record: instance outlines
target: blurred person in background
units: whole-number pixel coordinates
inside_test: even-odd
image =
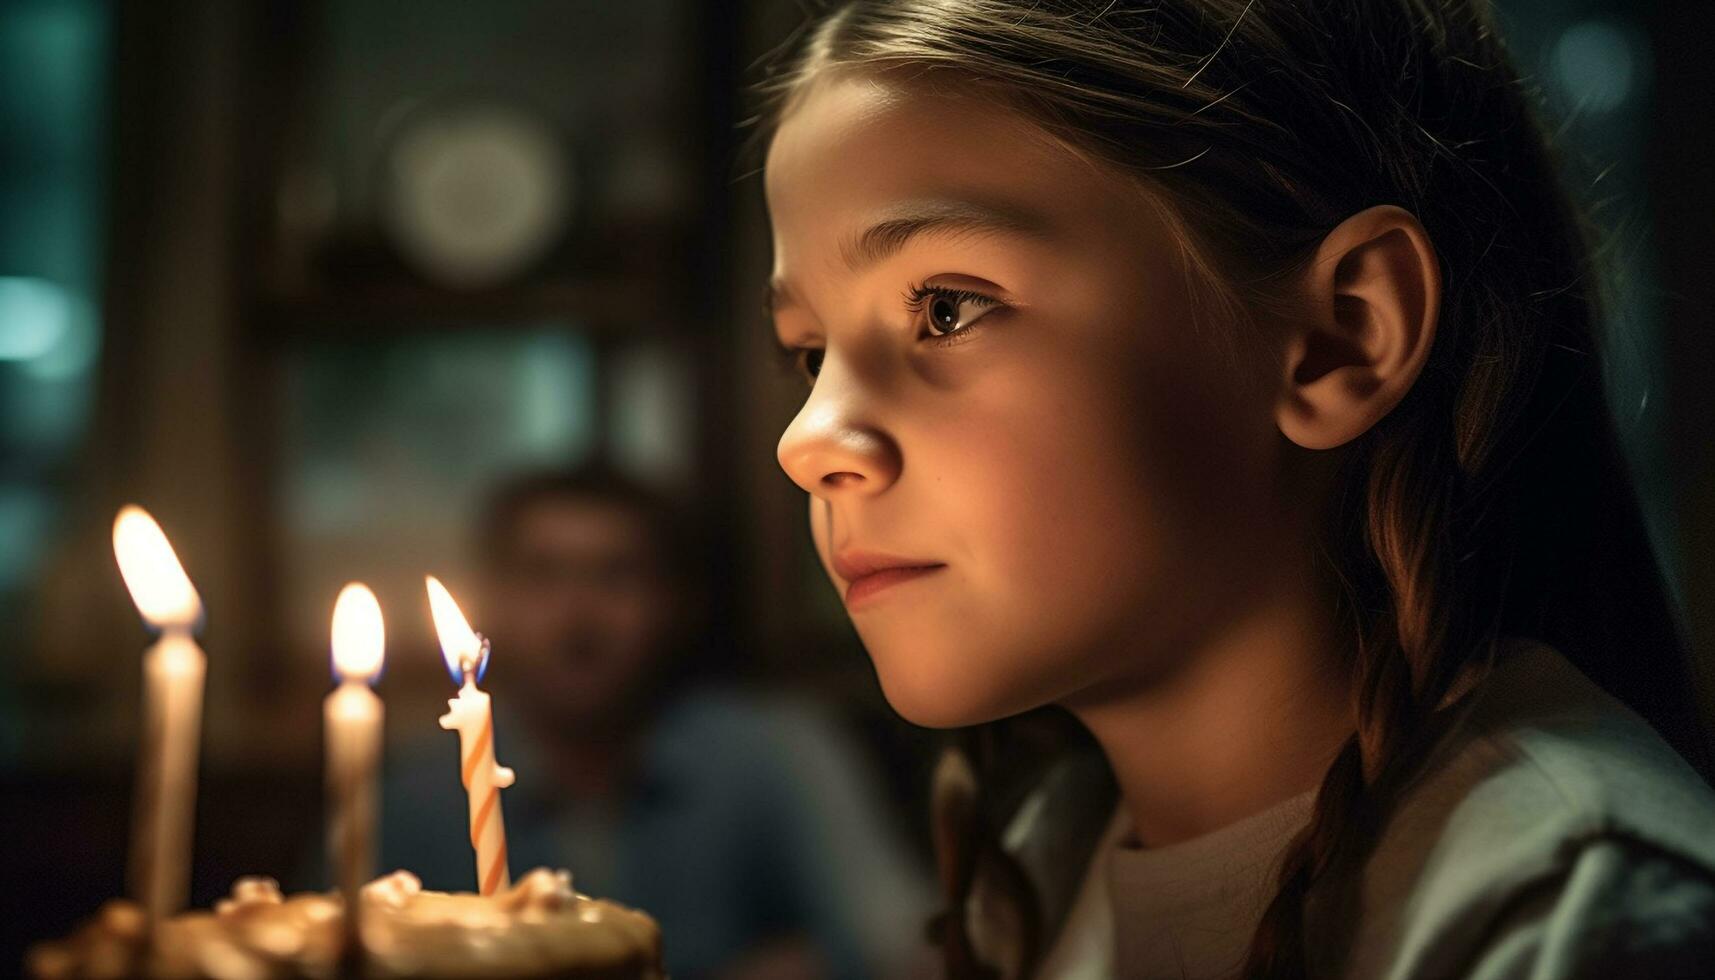
[[[647,909],[662,925],[667,968],[676,979],[898,976],[913,968],[932,891],[886,824],[881,797],[858,749],[824,712],[806,700],[741,691],[699,675],[702,575],[674,509],[659,496],[607,466],[594,465],[574,471],[524,474],[495,490],[479,523],[480,594],[473,622],[503,653],[484,685],[495,693],[498,760],[524,775],[502,797],[513,873],[541,865],[570,868],[577,890]],[[474,868],[464,838],[462,789],[447,767],[456,747],[444,737],[390,753],[384,795],[382,869],[411,868],[429,888],[470,890]]]

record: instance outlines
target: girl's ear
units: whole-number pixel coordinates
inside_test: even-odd
[[[1358,437],[1394,408],[1411,388],[1427,359],[1435,333],[1441,298],[1440,264],[1426,232],[1413,214],[1394,205],[1380,205],[1355,213],[1331,231],[1319,245],[1302,284],[1308,314],[1291,326],[1282,363],[1285,375],[1276,414],[1281,433],[1306,449],[1330,449]]]

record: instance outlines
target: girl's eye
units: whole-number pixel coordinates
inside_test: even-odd
[[[930,336],[938,339],[964,333],[977,321],[1004,304],[986,295],[967,290],[932,286],[916,286],[907,293],[907,307],[913,314],[925,321]],[[811,383],[818,377],[825,358],[825,349],[809,347],[781,347],[781,367]]]
[[[924,286],[913,288],[908,295],[908,308],[922,316],[931,336],[944,337],[967,329],[976,321],[999,305],[998,301],[982,294],[966,290]]]
[[[795,352],[798,368],[803,375],[812,380],[816,378],[819,374],[825,354],[824,348],[802,348]]]
[[[792,347],[781,346],[777,349],[779,356],[779,367],[786,373],[795,375],[806,383],[812,383],[819,374],[825,354],[824,348]]]

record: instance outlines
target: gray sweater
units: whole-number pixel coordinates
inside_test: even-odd
[[[1474,691],[1467,721],[1444,737],[1385,828],[1363,871],[1356,909],[1337,913],[1329,903],[1311,903],[1313,935],[1337,936],[1344,944],[1313,951],[1313,975],[1385,980],[1440,978],[1567,980],[1574,978],[1715,978],[1715,794],[1641,718],[1588,680],[1556,650],[1542,643],[1522,641]],[[1237,975],[1257,921],[1271,896],[1282,849],[1309,818],[1314,795],[1308,792],[1199,838],[1149,851],[1123,846],[1127,816],[1121,808],[1092,859],[1073,909],[1037,976],[1046,980],[1118,978],[1223,978]]]

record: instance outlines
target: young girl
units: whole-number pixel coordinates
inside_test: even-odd
[[[1602,393],[1597,285],[1583,232],[1482,0],[1099,0],[904,0],[851,3],[826,16],[774,91],[764,178],[775,246],[770,298],[775,331],[812,386],[779,446],[780,465],[809,494],[812,535],[896,710],[922,726],[969,727],[1056,705],[1083,723],[1111,767],[1117,807],[1084,770],[1028,764],[1043,739],[986,738],[974,773],[955,758],[939,772],[937,830],[951,905],[940,931],[953,975],[1024,977],[1654,977],[1715,975],[1715,810],[1687,664]]]

